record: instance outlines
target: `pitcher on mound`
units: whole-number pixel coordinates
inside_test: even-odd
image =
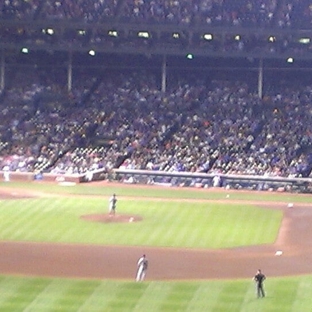
[[[109,202],[109,214],[111,215],[115,215],[116,211],[117,200],[116,195],[117,194],[114,194],[110,197]]]

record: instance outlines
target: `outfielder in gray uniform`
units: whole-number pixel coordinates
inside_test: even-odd
[[[144,280],[148,266],[148,261],[145,254],[141,257],[140,257],[137,263],[137,271],[136,280],[137,282],[142,281]]]

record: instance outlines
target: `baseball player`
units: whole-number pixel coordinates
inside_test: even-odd
[[[142,281],[144,280],[148,266],[148,261],[145,254],[141,257],[140,257],[137,263],[137,271],[136,280],[137,282]]]
[[[266,278],[266,276],[262,273],[260,269],[259,269],[256,274],[253,278],[253,279],[256,283],[257,289],[257,294],[258,298],[263,297],[265,297],[265,293],[263,287],[263,283]]]
[[[9,182],[10,180],[10,167],[7,165],[3,167],[3,174],[4,180],[5,182]]]
[[[109,214],[111,215],[115,215],[116,211],[116,207],[117,201],[116,194],[113,194],[109,200]]]

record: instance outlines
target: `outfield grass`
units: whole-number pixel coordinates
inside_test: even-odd
[[[148,282],[140,283],[111,281],[107,280],[100,281],[61,279],[28,278],[1,276],[0,281],[0,311],[4,312],[21,311],[48,312],[46,311],[72,312],[76,311],[83,312],[131,312],[170,312],[174,311],[187,312],[251,312],[264,312],[268,311],[277,312],[306,312],[311,311],[312,303],[311,293],[312,289],[312,277],[308,276],[289,278],[268,278],[265,288],[268,297],[261,299],[257,299],[253,282],[249,280],[208,281],[204,282]]]
[[[275,239],[282,217],[281,211],[255,207],[247,202],[248,200],[294,202],[311,202],[311,197],[294,194],[277,194],[238,192],[231,192],[227,204],[207,202],[191,202],[185,199],[212,199],[224,201],[226,193],[221,191],[159,189],[147,188],[123,188],[119,186],[95,187],[88,185],[80,185],[73,187],[62,187],[52,184],[29,183],[25,185],[18,183],[2,183],[0,188],[18,189],[22,186],[38,191],[50,192],[54,194],[76,194],[85,195],[79,198],[52,195],[54,197],[7,200],[0,200],[0,240],[11,240],[46,241],[99,244],[137,244],[201,248],[216,248],[268,243]],[[115,312],[124,311],[150,312],[193,311],[204,312],[251,311],[298,312],[312,311],[312,276],[303,276],[288,278],[268,278],[265,285],[267,297],[263,299],[256,299],[254,284],[251,280],[227,280],[176,282],[151,282],[137,283],[121,281],[35,278],[6,276],[0,276],[0,311],[65,311],[100,311]],[[118,212],[140,214],[143,218],[143,222],[120,224],[106,224],[86,222],[79,218],[83,214],[107,212],[107,199],[114,191],[119,195]],[[151,234],[147,241],[145,233],[140,237],[138,229],[143,230],[145,226]],[[243,204],[231,204],[231,199],[247,201]],[[136,196],[146,197],[142,200],[136,200]],[[154,200],[147,197],[163,198],[162,200]],[[87,195],[101,195],[92,198]],[[169,201],[174,198],[182,200]],[[265,224],[266,231],[262,231]]]

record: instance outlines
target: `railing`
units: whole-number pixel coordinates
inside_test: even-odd
[[[169,186],[190,187],[222,187],[232,189],[244,189],[273,190],[312,193],[312,178],[300,178],[290,177],[268,176],[246,175],[218,174],[191,172],[173,172],[146,170],[116,169],[108,173],[105,169],[100,169],[80,175],[61,174],[41,173],[37,174],[33,173],[10,172],[9,177],[10,181],[28,181],[37,180],[61,182],[71,182],[78,183],[105,180],[118,181],[123,183],[136,184],[149,184]],[[5,171],[0,171],[4,181],[5,179]]]
[[[213,187],[240,188],[264,190],[279,190],[305,192],[312,192],[312,178],[298,178],[290,177],[268,176],[246,175],[219,174],[184,172],[170,172],[146,170],[114,169],[114,179],[128,183],[142,183],[178,186],[209,187]]]

